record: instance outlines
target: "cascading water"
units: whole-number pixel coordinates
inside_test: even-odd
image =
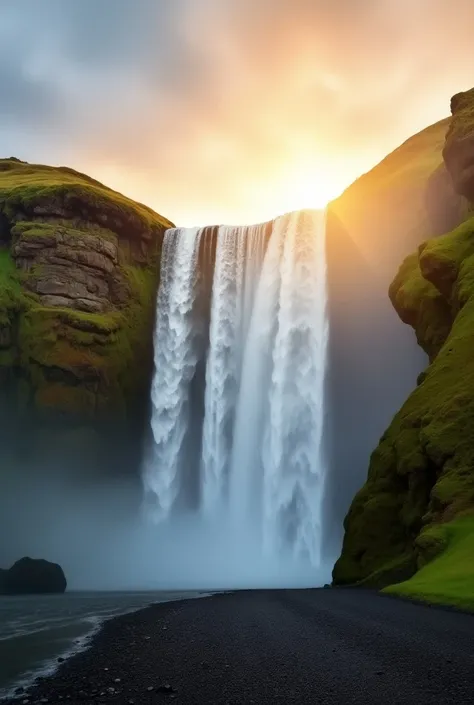
[[[188,531],[198,531],[200,526],[212,527],[206,539],[217,543],[206,550],[227,552],[226,563],[253,558],[263,581],[273,570],[282,575],[292,561],[314,568],[320,565],[325,464],[323,449],[324,387],[328,333],[326,307],[325,212],[303,211],[278,218],[271,224],[244,228],[220,227],[216,233],[215,265],[202,275],[199,271],[199,255],[211,234],[207,229],[169,230],[165,235],[155,337],[155,374],[152,391],[152,426],[154,442],[145,468],[144,482],[155,517],[172,523],[184,515],[193,519]],[[203,281],[207,278],[212,297],[203,305]],[[186,489],[191,477],[196,480],[197,497]]]
[[[165,234],[161,267],[161,281],[158,294],[155,339],[161,343],[155,345],[155,372],[151,393],[153,409],[152,426],[154,441],[151,457],[145,469],[145,485],[156,497],[155,512],[164,516],[170,512],[178,495],[183,444],[188,425],[192,422],[189,407],[189,388],[198,360],[196,340],[200,332],[192,317],[197,271],[198,251],[202,230],[170,229]]]

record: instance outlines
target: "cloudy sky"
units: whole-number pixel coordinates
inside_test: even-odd
[[[142,201],[183,226],[215,222],[253,222],[294,208],[318,206],[336,194],[410,135],[448,114],[451,94],[474,86],[474,1],[465,0],[0,0],[0,154],[43,163],[71,165]]]

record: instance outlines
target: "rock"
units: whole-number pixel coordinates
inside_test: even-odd
[[[67,586],[67,582],[62,568],[57,564],[41,559],[33,559],[26,557],[16,562],[8,571],[5,571],[3,583],[4,592],[8,594],[30,594],[53,593],[61,593],[65,592]]]
[[[3,453],[15,455],[22,444],[26,425],[33,430],[25,453],[27,462],[42,467],[63,466],[69,473],[100,472],[117,467],[117,460],[109,453],[111,436],[117,457],[123,457],[118,446],[122,444],[133,460],[139,455],[145,423],[144,402],[148,395],[153,369],[153,329],[163,232],[173,224],[150,209],[73,170],[29,164],[9,159],[0,159],[0,235],[5,267],[0,290],[0,425],[12,448],[2,444]],[[79,460],[73,448],[75,442],[65,438],[64,427],[68,435],[90,432],[96,434],[96,446],[87,445],[88,458]],[[44,443],[41,437],[46,430],[55,439]],[[107,462],[101,460],[107,452]]]
[[[156,690],[161,693],[165,693],[169,694],[177,692],[175,688],[173,688],[170,684],[166,683],[165,684],[159,685]]]
[[[474,200],[474,89],[453,96],[451,101],[452,119],[446,138],[446,142],[443,152],[445,162],[454,184],[456,191],[470,200]]]
[[[66,660],[62,657],[58,657],[57,661],[60,663],[64,662]]]

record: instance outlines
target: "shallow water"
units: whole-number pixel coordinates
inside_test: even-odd
[[[104,621],[115,616],[140,609],[152,603],[169,601],[184,598],[198,597],[201,593],[191,592],[68,592],[61,595],[23,596],[0,596],[0,698],[14,687],[28,684],[34,677],[52,672],[57,665],[59,656],[67,657],[87,646],[89,636],[96,632]]]

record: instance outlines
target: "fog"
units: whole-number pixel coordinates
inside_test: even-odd
[[[236,535],[223,516],[205,521],[191,513],[158,525],[153,524],[147,517],[142,503],[139,480],[99,483],[82,486],[37,467],[37,477],[20,482],[21,473],[9,480],[0,499],[0,531],[3,538],[0,550],[0,565],[5,568],[24,555],[57,562],[63,567],[68,583],[68,590],[111,590],[210,589],[311,586],[329,582],[333,562],[317,571],[312,567],[281,556],[275,561],[262,561],[251,532],[244,525]]]

